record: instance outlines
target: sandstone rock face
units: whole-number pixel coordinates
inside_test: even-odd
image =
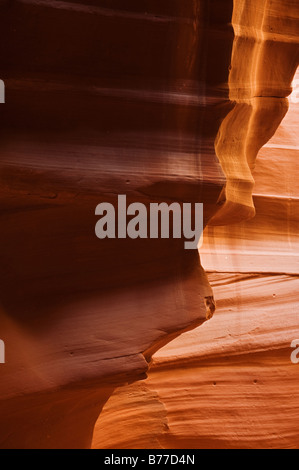
[[[116,390],[106,405],[96,424],[93,442],[95,448],[202,448],[298,448],[299,397],[297,384],[298,365],[291,362],[292,341],[299,338],[299,302],[298,298],[299,278],[298,251],[298,184],[295,176],[298,171],[298,105],[291,98],[289,112],[275,134],[259,153],[253,174],[255,179],[254,198],[257,215],[251,221],[228,227],[208,227],[201,252],[203,266],[209,271],[208,276],[216,299],[217,309],[213,319],[202,326],[180,336],[155,354],[147,380]],[[117,424],[118,430],[117,437],[113,431]],[[295,80],[299,78],[298,70]]]
[[[212,320],[175,340],[156,354],[147,379],[117,390],[108,401],[96,424],[93,441],[94,448],[204,449],[209,448],[298,448],[298,433],[299,397],[297,384],[298,366],[291,362],[291,340],[299,338],[298,317],[298,278],[285,275],[235,274],[216,273],[209,276],[217,301],[217,310]]]
[[[296,336],[295,299],[298,269],[296,191],[295,173],[297,145],[295,123],[286,125],[262,151],[254,169],[257,153],[275,132],[287,111],[287,98],[298,62],[298,7],[294,1],[199,0],[128,1],[100,2],[24,0],[1,3],[0,10],[5,23],[1,29],[0,51],[6,101],[1,107],[1,271],[0,337],[5,343],[5,364],[0,364],[0,406],[1,418],[0,447],[5,448],[82,448],[95,447],[235,447],[261,445],[294,447],[296,439],[295,421],[297,417],[294,365],[287,361],[289,336]],[[95,235],[95,207],[102,201],[116,203],[118,194],[126,194],[128,202],[202,202],[204,206],[205,242],[200,252],[211,283],[200,263],[197,250],[185,250],[182,240],[120,239],[98,240]],[[275,434],[271,412],[276,407],[293,417]],[[217,316],[207,322],[213,311],[213,285],[218,305]],[[198,326],[192,333],[185,333],[167,347],[168,342]],[[277,386],[282,377],[289,387]],[[288,392],[293,400],[284,405]]]

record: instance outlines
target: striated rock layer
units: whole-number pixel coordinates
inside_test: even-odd
[[[299,275],[298,242],[299,225],[298,214],[298,129],[299,121],[297,93],[290,97],[290,106],[287,114],[275,134],[259,152],[256,164],[254,160],[259,147],[272,133],[277,121],[285,114],[289,80],[298,61],[298,8],[294,2],[288,2],[288,17],[283,17],[284,5],[273,1],[271,10],[267,11],[265,2],[243,2],[235,2],[233,24],[236,35],[233,48],[230,92],[238,104],[223,122],[216,143],[219,158],[227,174],[239,174],[237,155],[242,154],[249,181],[238,184],[239,176],[233,177],[223,193],[223,207],[214,218],[215,225],[224,222],[226,217],[246,211],[245,207],[237,209],[233,199],[236,195],[246,203],[249,213],[254,204],[256,215],[252,220],[232,225],[215,227],[211,224],[206,228],[204,244],[200,250],[202,263],[206,270],[215,296],[217,308],[213,319],[204,325],[180,336],[154,355],[147,379],[116,390],[106,405],[96,424],[93,441],[93,448],[246,448],[298,448],[299,397],[297,387],[298,365],[291,362],[292,341],[299,338],[299,301],[298,297]],[[275,29],[282,24],[284,33]],[[253,200],[249,197],[253,182]],[[293,83],[298,83],[299,69]],[[117,437],[112,431],[117,426]]]
[[[1,109],[1,128],[0,199],[1,209],[0,332],[6,348],[6,363],[0,365],[0,410],[1,416],[0,447],[5,448],[78,448],[90,446],[95,422],[103,407],[107,403],[94,436],[94,446],[138,446],[145,438],[141,428],[118,441],[112,429],[119,415],[113,411],[114,397],[132,422],[148,419],[152,445],[170,446],[193,445],[196,436],[205,436],[202,442],[212,446],[224,440],[214,431],[200,433],[201,406],[190,398],[203,396],[197,386],[213,377],[193,372],[197,366],[184,367],[178,353],[178,362],[157,357],[148,380],[121,390],[117,387],[145,378],[153,353],[181,333],[204,323],[213,311],[212,291],[196,250],[185,250],[181,240],[98,240],[94,233],[96,205],[103,201],[116,204],[117,194],[127,194],[128,202],[203,202],[206,230],[218,231],[218,226],[246,220],[255,214],[252,197],[254,161],[259,150],[274,133],[287,110],[287,100],[298,59],[298,13],[295,1],[263,1],[219,0],[161,1],[131,0],[127,2],[93,1],[18,0],[0,3],[0,12],[5,21],[0,33],[1,78],[6,84],[6,102]],[[219,334],[215,329],[207,339],[205,354],[197,350],[199,339],[187,347],[187,361],[193,356],[209,362],[213,356],[212,342],[216,343],[214,355],[223,361],[228,385],[232,372],[232,362],[223,360],[223,352],[236,357],[236,370],[243,371],[239,356],[253,344],[237,340],[233,347],[222,332],[227,322],[222,321]],[[231,427],[227,434],[242,435],[236,446],[250,440],[245,431],[234,428],[235,409],[231,409]],[[190,428],[187,420],[183,423],[184,409],[197,418],[192,439],[183,429]],[[191,407],[181,406],[177,391],[184,386]],[[172,370],[182,370],[182,380],[171,379]],[[220,368],[216,376],[215,400],[220,393],[217,383],[222,377]],[[211,281],[229,284],[228,278],[222,274]],[[193,333],[202,335],[213,320]],[[228,306],[243,297],[229,296]],[[208,244],[218,239],[207,231]],[[293,219],[289,211],[287,220],[293,231]],[[144,419],[133,414],[141,408],[144,413]],[[256,239],[265,237],[265,232],[258,232]],[[170,386],[163,385],[168,373]],[[235,237],[244,241],[242,232]]]
[[[164,448],[168,449],[241,448],[298,448],[298,420],[299,414],[298,365],[291,363],[291,341],[299,336],[298,296],[299,276],[250,274],[214,273],[209,276],[217,302],[217,310],[212,320],[175,340],[156,354],[147,379],[117,390],[108,401],[96,424],[93,442],[94,448]]]
[[[299,338],[298,198],[298,185],[297,181],[299,140],[297,131],[299,123],[298,105],[291,97],[289,112],[273,137],[260,151],[253,174],[255,179],[254,198],[257,214],[253,220],[229,227],[207,227],[202,253],[202,264],[210,271],[208,275],[217,304],[216,314],[208,323],[180,336],[155,354],[147,380],[116,390],[106,405],[96,424],[93,441],[94,448],[234,448],[274,448],[297,449],[299,440],[298,431],[299,405],[298,382],[298,365],[291,362],[292,341]],[[299,78],[299,69],[294,79]],[[113,432],[117,425],[117,436]]]
[[[183,240],[120,239],[98,240],[95,235],[95,207],[102,202],[116,203],[118,194],[127,194],[127,202],[204,202],[205,225],[217,211],[217,200],[226,180],[214,150],[214,142],[222,121],[232,107],[226,87],[233,37],[230,21],[233,4],[218,0],[211,9],[208,2],[165,1],[161,2],[132,1],[99,2],[22,0],[0,3],[1,18],[5,18],[0,33],[1,78],[5,81],[6,102],[1,109],[1,132],[0,197],[1,211],[0,332],[6,348],[6,362],[0,368],[1,448],[89,447],[94,424],[105,402],[116,386],[145,377],[152,353],[183,331],[203,323],[213,310],[212,291],[200,263],[197,250],[185,250]]]

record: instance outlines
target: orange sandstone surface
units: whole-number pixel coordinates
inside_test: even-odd
[[[273,137],[260,151],[253,173],[255,181],[253,196],[257,213],[254,219],[234,226],[207,228],[201,252],[202,265],[206,268],[216,301],[217,308],[213,318],[200,327],[182,335],[154,355],[147,379],[115,391],[105,407],[96,425],[93,441],[94,448],[132,448],[188,449],[219,448],[236,449],[240,448],[297,449],[299,444],[298,422],[299,416],[298,365],[291,362],[292,341],[299,338],[299,255],[298,236],[299,230],[298,187],[299,116],[295,85],[299,77],[299,69],[294,80],[294,92],[290,99],[289,111]]]

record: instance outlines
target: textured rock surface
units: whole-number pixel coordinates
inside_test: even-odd
[[[299,124],[298,105],[291,101],[289,112],[273,137],[260,152],[254,172],[255,183],[254,198],[257,214],[252,221],[229,227],[208,227],[202,251],[202,264],[210,271],[209,278],[217,304],[216,314],[208,323],[190,332],[184,334],[156,353],[153,360],[148,379],[115,391],[105,407],[96,425],[93,443],[94,447],[119,448],[211,448],[298,448],[298,419],[299,415],[298,366],[291,362],[291,342],[299,337],[298,200],[298,157],[299,143],[297,130]],[[117,423],[118,429],[117,437],[113,432]]]
[[[191,332],[184,334],[156,354],[147,380],[117,390],[107,403],[96,425],[93,444],[95,448],[288,448],[298,448],[298,418],[299,414],[298,365],[292,365],[290,343],[295,338],[299,338],[298,292],[299,278],[283,275],[215,274],[210,277],[217,301],[217,310],[212,320]]]
[[[95,235],[95,207],[102,201],[115,203],[118,194],[127,194],[128,202],[181,201],[205,203],[205,224],[217,210],[216,202],[226,181],[213,146],[221,122],[231,108],[226,87],[233,32],[230,23],[232,2],[217,2],[211,13],[206,2],[151,2],[130,0],[123,8],[123,2],[89,2],[25,1],[1,2],[1,17],[5,18],[0,33],[2,78],[6,86],[6,102],[1,109],[1,236],[1,304],[0,331],[6,347],[6,363],[1,366],[0,411],[3,417],[0,441],[2,447],[87,447],[90,443],[93,426],[104,403],[115,386],[144,377],[152,353],[181,332],[206,321],[206,297],[213,296],[196,250],[186,251],[181,240],[98,240]]]
[[[278,194],[272,214],[265,202],[271,197],[262,170],[256,198],[257,221],[235,229],[214,226],[244,221],[254,215],[252,170],[257,152],[273,134],[287,110],[286,100],[298,61],[297,8],[295,1],[282,2],[229,0],[159,1],[117,1],[103,0],[99,2],[26,0],[0,3],[1,15],[5,20],[0,32],[1,76],[6,86],[6,102],[1,109],[0,203],[1,207],[1,291],[0,332],[6,346],[6,362],[0,370],[1,447],[89,447],[97,415],[115,388],[145,377],[152,354],[181,333],[206,322],[206,298],[213,295],[196,250],[188,252],[178,240],[107,240],[103,244],[94,236],[95,208],[101,201],[115,202],[117,194],[127,194],[129,201],[151,202],[156,201],[203,202],[208,237],[203,252],[208,269],[223,271],[216,263],[224,245],[237,243],[243,256],[252,256],[243,246],[244,240],[264,241],[274,218],[288,222],[281,235],[281,222],[271,231],[272,251],[277,249],[276,241],[288,234],[288,250],[296,238],[295,200],[288,202]],[[182,406],[173,402],[170,421],[167,402],[184,381],[174,382],[166,364],[174,362],[164,350],[155,360],[152,374],[146,382],[131,385],[132,396],[121,390],[120,408],[125,402],[129,422],[132,418],[130,409],[138,402],[152,425],[151,442],[165,446],[193,444],[182,422]],[[186,346],[188,356],[208,360],[212,340],[216,342],[214,356],[225,350],[238,357],[257,340],[239,341],[233,348],[223,332],[219,335],[210,321],[205,352],[197,350],[198,339]],[[191,401],[193,378],[196,390],[204,376],[188,366],[182,372]],[[113,397],[105,407],[105,437],[113,427]],[[97,427],[95,446],[113,446],[113,431],[109,442],[103,438],[103,429]],[[213,446],[220,435],[195,428],[197,434]],[[140,429],[138,436],[128,433],[124,446],[139,445],[138,439],[145,439]],[[228,295],[227,306],[240,302],[242,295]],[[229,279],[223,274],[211,280],[229,285]],[[172,386],[163,386],[164,368],[170,379]],[[290,264],[290,274],[296,274],[296,256]],[[253,311],[246,322],[254,321],[260,314]],[[238,315],[231,334],[237,336]],[[224,312],[220,310],[217,318],[224,324]],[[244,429],[239,444],[249,438]],[[178,349],[178,357],[184,356],[184,345]],[[236,255],[234,269],[243,261]],[[229,360],[224,372],[232,374]],[[232,425],[228,433],[239,433]],[[205,248],[209,244],[215,244],[215,250]],[[281,260],[285,245],[280,243]],[[201,411],[197,406],[198,426]],[[159,386],[165,393],[161,399]],[[257,293],[257,305],[262,301]]]

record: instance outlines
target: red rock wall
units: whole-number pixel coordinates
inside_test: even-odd
[[[236,2],[233,18],[236,35],[234,42],[230,80],[232,97],[237,104],[222,124],[216,143],[217,152],[225,173],[233,176],[223,195],[224,207],[215,217],[215,223],[224,224],[227,217],[243,217],[249,213],[246,207],[255,207],[256,215],[252,220],[225,226],[207,226],[200,254],[214,292],[217,309],[212,320],[190,332],[185,333],[155,354],[147,380],[116,390],[107,403],[96,425],[93,442],[95,448],[213,448],[298,448],[298,409],[299,398],[297,388],[298,365],[291,362],[292,340],[299,338],[298,259],[298,156],[299,142],[298,135],[299,113],[295,95],[290,97],[288,112],[272,138],[268,140],[286,111],[285,96],[290,93],[289,85],[293,75],[298,47],[298,26],[294,29],[296,15],[294,2],[288,2],[289,14],[285,21],[278,3],[272,2],[272,8],[267,11],[270,2],[249,3]],[[238,155],[242,155],[247,181],[241,180]],[[237,211],[233,200],[236,196],[245,203]],[[112,432],[117,423],[119,431],[117,438]],[[283,26],[286,36],[274,29]],[[258,24],[252,24],[258,15]]]
[[[190,332],[184,334],[156,353],[147,379],[116,391],[106,405],[96,425],[93,443],[94,447],[114,448],[280,448],[298,448],[298,406],[299,400],[297,388],[298,365],[291,363],[292,341],[299,338],[298,259],[298,186],[296,176],[298,169],[298,106],[293,95],[290,99],[289,111],[273,137],[260,151],[253,174],[255,179],[254,198],[257,214],[251,221],[227,227],[208,227],[201,252],[202,262],[207,271],[217,304],[217,310],[212,320]],[[117,421],[119,432],[117,437],[112,433]],[[298,71],[295,80],[299,78]]]
[[[215,152],[214,143],[221,122],[232,107],[226,86],[233,36],[230,20],[232,8],[231,1],[217,1],[210,9],[207,2],[147,1],[112,2],[67,2],[25,0],[1,3],[0,12],[4,21],[0,33],[0,50],[2,75],[6,88],[6,101],[1,110],[0,204],[2,209],[0,290],[1,300],[0,331],[6,346],[6,363],[1,367],[0,404],[3,426],[0,441],[1,447],[89,447],[95,420],[112,389],[124,383],[144,378],[153,352],[185,330],[203,323],[207,317],[206,297],[212,298],[212,291],[200,263],[197,250],[185,250],[183,240],[98,240],[95,235],[95,208],[101,201],[116,204],[117,194],[126,194],[129,202],[203,202],[205,206],[205,225],[217,210],[217,200],[226,181]]]

